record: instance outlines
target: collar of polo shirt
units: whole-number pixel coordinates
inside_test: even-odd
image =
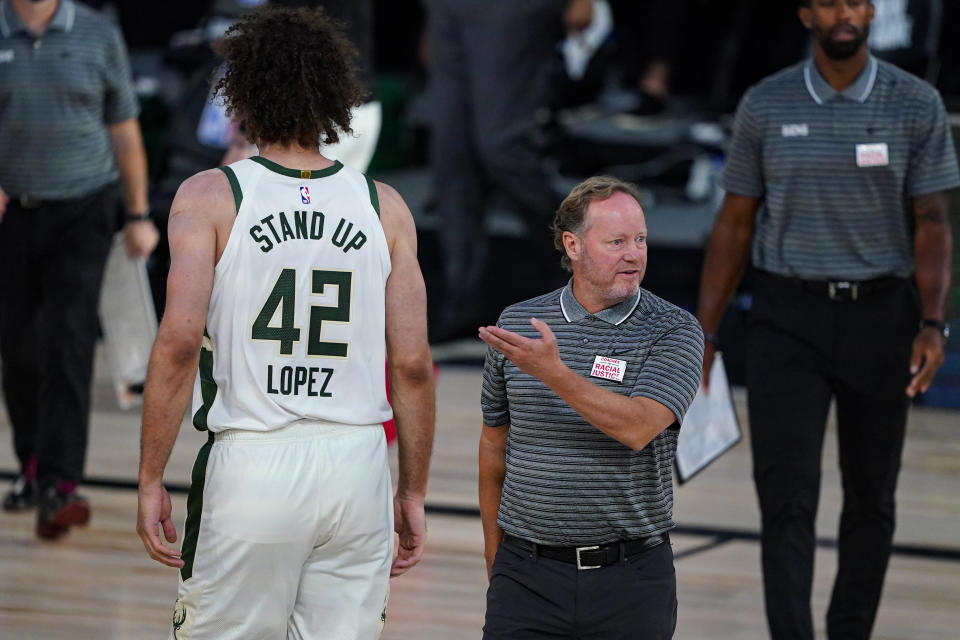
[[[619,325],[631,315],[639,303],[642,291],[639,287],[636,294],[612,306],[602,310],[594,314],[590,314],[573,295],[573,281],[572,277],[561,292],[560,299],[561,310],[567,322],[578,322],[590,315],[611,325]]]
[[[813,59],[808,59],[804,65],[803,74],[807,90],[817,104],[823,104],[834,99],[839,95],[849,100],[861,103],[865,102],[873,89],[877,77],[878,65],[873,55],[868,55],[868,62],[853,84],[842,92],[838,92],[830,86],[820,73]]]
[[[30,33],[13,9],[10,0],[0,0],[0,34],[7,37],[19,32]],[[56,11],[46,31],[55,30],[69,32],[74,25],[76,10],[73,0],[60,0]]]

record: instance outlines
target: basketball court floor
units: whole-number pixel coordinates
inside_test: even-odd
[[[56,543],[41,542],[33,536],[33,514],[0,514],[0,638],[6,640],[167,638],[176,595],[177,573],[148,559],[135,532],[139,413],[119,411],[100,357],[98,363],[87,468],[88,484],[81,488],[93,505],[92,523]],[[423,562],[408,574],[392,581],[384,640],[467,640],[481,638],[486,580],[476,494],[476,454],[480,423],[479,399],[480,367],[441,364],[438,381],[438,423],[428,497],[429,542]],[[899,489],[897,547],[892,558],[874,638],[886,640],[955,640],[960,637],[960,412],[921,408],[912,410]],[[750,476],[749,437],[742,390],[735,393],[745,439],[697,477],[675,490],[677,531],[672,535],[678,580],[679,616],[676,639],[765,639],[758,541],[759,519]],[[841,498],[837,474],[835,436],[831,425],[825,452],[813,605],[818,636],[823,638],[823,619],[836,561],[833,547]],[[174,520],[182,534],[189,471],[204,438],[185,421],[165,478],[173,493]],[[0,470],[4,489],[16,468],[6,412],[0,412]]]

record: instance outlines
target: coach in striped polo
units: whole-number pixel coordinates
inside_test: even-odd
[[[103,271],[117,224],[118,178],[123,185],[127,216],[125,233],[128,252],[148,256],[158,241],[158,232],[148,217],[146,159],[137,118],[138,109],[123,39],[118,29],[92,9],[72,0],[0,0],[0,279],[0,355],[3,371],[3,392],[13,429],[14,448],[22,470],[2,501],[4,511],[25,511],[38,503],[37,535],[54,539],[89,519],[89,504],[74,490],[82,479],[87,440],[94,347],[99,331],[97,307]]]
[[[868,638],[875,618],[894,533],[894,498],[910,398],[927,389],[944,356],[952,245],[946,192],[960,183],[944,107],[936,90],[925,82],[871,56],[865,46],[875,7],[866,0],[811,0],[799,9],[800,20],[813,32],[814,57],[769,77],[748,91],[738,108],[724,176],[726,197],[716,219],[705,258],[698,314],[708,338],[703,369],[708,373],[721,316],[749,255],[755,271],[747,350],[747,383],[755,482],[762,516],[762,560],[767,618],[773,638],[812,639],[814,634],[810,605],[822,445],[828,408],[835,399],[840,463],[844,496],[838,536],[838,568],[826,621],[829,638]]]
[[[699,386],[703,332],[692,315],[639,287],[647,262],[647,229],[636,188],[613,178],[595,176],[576,186],[558,209],[553,225],[555,246],[563,253],[562,264],[574,274],[567,286],[505,309],[496,326],[481,327],[480,336],[489,346],[483,377],[482,404],[484,422],[480,446],[480,499],[489,581],[484,639],[551,637],[625,638],[658,640],[671,638],[676,624],[676,583],[668,532],[672,527],[672,468],[680,423]]]

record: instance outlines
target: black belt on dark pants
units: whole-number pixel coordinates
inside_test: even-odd
[[[40,199],[25,193],[24,194],[14,195],[10,195],[11,200],[18,203],[22,209],[36,209],[46,204],[53,204],[54,201]]]
[[[115,183],[110,183],[90,193],[72,198],[60,199],[54,199],[40,198],[28,193],[12,194],[7,194],[11,201],[19,205],[21,209],[26,209],[31,210],[43,207],[53,207],[63,205],[69,205],[82,202],[90,198],[98,197],[104,191],[113,188]]]
[[[857,281],[849,280],[808,280],[783,276],[767,273],[766,275],[777,281],[783,282],[834,301],[856,301],[895,284],[904,282],[904,278],[889,276],[866,280]]]
[[[658,546],[665,541],[665,534],[660,534],[638,539],[614,542],[597,545],[589,545],[576,547],[570,546],[554,546],[542,545],[507,534],[503,537],[503,542],[542,557],[576,565],[579,570],[599,568],[613,564],[624,558],[627,558]]]

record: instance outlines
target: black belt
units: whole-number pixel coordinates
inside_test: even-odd
[[[58,199],[54,199],[40,198],[28,193],[14,194],[7,194],[11,201],[18,203],[22,209],[37,209],[43,207],[66,205],[81,202],[89,198],[97,197],[101,192],[113,187],[113,183],[109,183],[91,193],[72,198]]]
[[[552,546],[542,545],[507,534],[503,537],[503,542],[542,557],[576,565],[579,570],[594,569],[614,564],[620,560],[640,553],[658,546],[665,541],[665,534],[660,534],[632,540],[614,542],[598,545],[589,545],[576,547],[570,546]]]
[[[902,283],[906,280],[898,277],[889,276],[866,280],[857,281],[849,280],[809,280],[771,275],[774,279],[786,282],[807,291],[834,301],[856,301],[895,284]]]
[[[14,195],[10,195],[11,200],[18,203],[22,209],[35,209],[40,207],[44,204],[48,202],[34,197],[29,194],[23,193],[25,194]]]
[[[37,209],[43,206],[47,206],[63,204],[71,201],[69,200],[61,200],[41,199],[26,193],[15,195],[9,195],[11,201],[19,204],[20,208],[25,209]]]

